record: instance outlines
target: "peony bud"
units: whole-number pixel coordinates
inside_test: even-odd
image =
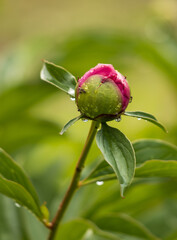
[[[82,76],[78,81],[76,89],[76,101],[79,111],[87,118],[102,121],[106,121],[118,118],[121,114],[126,108],[130,100],[130,90],[127,82],[124,76],[114,69],[114,67],[110,64],[98,64],[97,66],[91,69]]]

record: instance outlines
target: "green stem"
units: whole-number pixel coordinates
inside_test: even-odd
[[[73,177],[69,187],[59,207],[55,217],[54,218],[52,222],[51,229],[51,231],[48,239],[51,240],[53,240],[56,234],[56,232],[60,224],[62,218],[73,196],[75,192],[79,186],[79,183],[81,172],[84,166],[84,163],[85,161],[90,148],[93,141],[99,125],[99,122],[95,121],[92,121],[92,122],[89,133],[79,159],[77,163]]]

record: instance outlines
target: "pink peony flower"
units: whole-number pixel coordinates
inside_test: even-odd
[[[130,100],[130,89],[127,82],[125,77],[116,70],[114,68],[111,64],[99,64],[93,68],[92,68],[81,77],[78,81],[76,92],[76,100],[79,110],[88,117],[92,119],[96,118],[103,115],[112,115],[117,116],[125,110]],[[98,109],[97,113],[93,113],[94,109]],[[105,88],[103,85],[106,83]],[[89,110],[89,105],[91,107]],[[110,92],[108,91],[110,88]]]

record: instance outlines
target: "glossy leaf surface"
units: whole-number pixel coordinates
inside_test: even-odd
[[[106,124],[102,124],[102,128],[98,132],[96,138],[97,144],[101,151],[105,159],[114,171],[119,180],[121,188],[121,195],[123,196],[124,189],[130,184],[132,180],[134,175],[135,165],[135,154],[132,146],[130,142],[125,136],[125,135],[118,130],[118,129],[110,127]]]

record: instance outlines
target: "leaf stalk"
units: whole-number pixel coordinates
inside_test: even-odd
[[[59,206],[58,210],[51,224],[50,230],[51,228],[50,234],[48,240],[53,240],[55,237],[59,227],[60,223],[69,204],[75,192],[79,187],[79,182],[82,170],[84,166],[85,161],[89,151],[92,143],[96,134],[97,130],[99,126],[99,122],[95,121],[92,121],[92,122],[89,133],[82,151],[76,166],[72,180],[64,197],[62,201]]]

